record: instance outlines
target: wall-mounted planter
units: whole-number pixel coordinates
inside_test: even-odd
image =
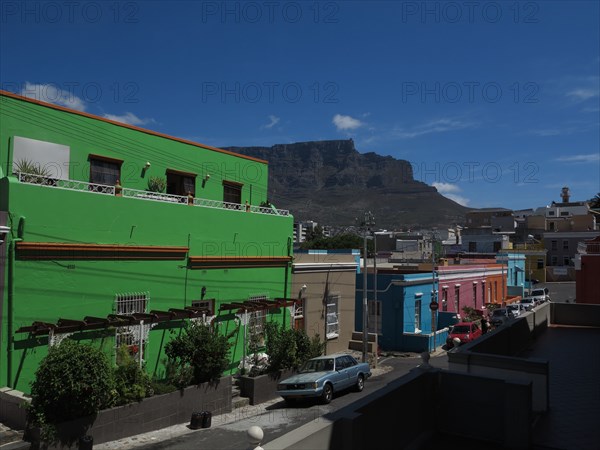
[[[278,383],[282,380],[294,374],[294,371],[280,371],[275,373],[262,375],[256,377],[242,376],[239,377],[238,382],[240,389],[240,397],[248,397],[250,405],[254,405],[277,398],[278,396],[276,392]]]

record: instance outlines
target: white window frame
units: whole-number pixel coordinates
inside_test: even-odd
[[[150,324],[144,324],[142,320],[141,324],[121,327],[117,327],[115,331],[115,350],[124,345],[130,348],[137,346],[138,350],[133,356],[142,364],[146,346],[149,338]],[[114,310],[116,315],[130,315],[136,313],[147,313],[150,299],[149,292],[134,292],[132,293],[121,293],[115,294],[115,301]]]
[[[329,339],[334,339],[339,337],[339,305],[341,297],[339,293],[333,293],[327,296],[326,311],[326,331],[327,329],[326,338]]]
[[[421,296],[419,296],[419,297],[415,299],[415,329],[415,333],[419,332],[420,333],[422,329],[421,326],[421,313],[422,303]]]
[[[248,313],[248,335],[253,336],[264,337],[267,312],[266,308],[261,310],[252,311]],[[269,300],[269,295],[263,293],[249,296],[248,301],[252,302],[267,301]]]

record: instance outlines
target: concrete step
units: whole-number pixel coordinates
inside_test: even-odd
[[[358,341],[362,342],[363,338],[363,333],[361,332],[353,331],[352,334],[352,340],[354,341]],[[375,342],[377,337],[378,336],[374,333],[367,333],[367,341],[370,342]]]
[[[363,348],[363,344],[362,340],[358,341],[359,340],[353,340],[349,341],[349,347],[347,347],[351,350],[360,351],[362,352]],[[373,350],[373,343],[368,341],[367,346],[367,352],[372,354]]]
[[[0,450],[13,450],[23,448],[29,448],[30,444],[22,440],[23,436],[23,432],[21,432],[9,429],[2,429],[0,432]]]
[[[31,443],[21,440],[17,440],[19,441],[16,441],[0,445],[0,450],[21,450],[30,449],[31,447]]]
[[[246,397],[241,397],[237,396],[232,398],[232,409],[241,408],[249,405],[250,399]]]

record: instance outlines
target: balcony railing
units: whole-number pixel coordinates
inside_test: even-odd
[[[16,173],[17,177],[20,182],[30,184],[34,184],[46,187],[95,193],[107,195],[119,195],[123,197],[146,200],[197,206],[201,207],[232,210],[244,212],[282,216],[289,216],[289,210],[277,209],[273,207],[265,207],[232,203],[217,200],[213,200],[153,192],[139,190],[128,188],[117,189],[113,186],[89,183],[75,180],[66,180],[25,173]]]
[[[25,173],[18,173],[17,175],[20,182],[31,184],[35,184],[50,187],[61,189],[81,191],[89,192],[108,195],[115,195],[115,187],[106,185],[87,183],[82,181],[72,180],[66,180]]]
[[[592,242],[579,242],[578,245],[578,253],[583,254],[600,254],[600,243]]]

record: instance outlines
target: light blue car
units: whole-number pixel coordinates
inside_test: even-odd
[[[343,354],[316,357],[306,362],[296,374],[280,382],[277,387],[277,393],[288,402],[303,398],[320,398],[325,405],[331,401],[334,393],[352,387],[359,392],[363,390],[365,380],[371,376],[371,371],[368,363],[359,363],[351,355]]]

